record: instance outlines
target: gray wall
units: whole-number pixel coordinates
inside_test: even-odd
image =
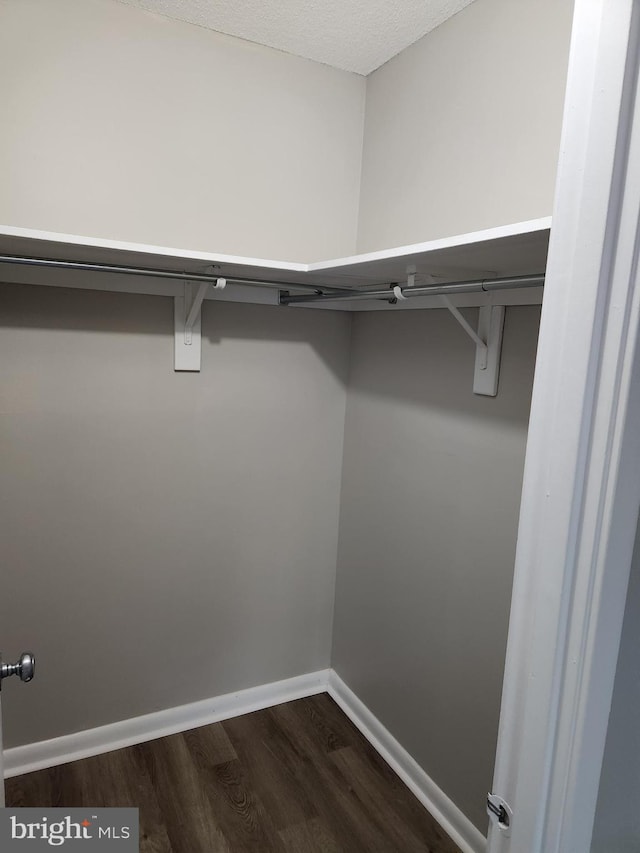
[[[108,0],[1,0],[0,5],[0,113],[4,117],[0,139],[0,223],[18,226],[179,247],[302,261],[353,253],[356,237],[365,89],[365,78],[191,25],[177,22]]]
[[[329,666],[350,320],[343,314],[205,302],[201,374],[174,374],[172,299],[41,287],[0,285],[0,540],[2,544],[1,649],[9,656],[31,647],[38,655],[39,677],[26,689],[10,689],[3,698],[5,747],[40,740]]]
[[[639,525],[632,565],[611,710],[599,791],[592,844],[592,853],[636,853],[640,848],[640,729],[638,718],[640,702],[640,529]]]
[[[538,307],[507,308],[499,393],[496,399],[472,395],[474,348],[454,320],[441,310],[358,314],[354,317],[345,438],[334,631],[333,665],[337,672],[427,772],[480,829],[486,830],[485,798],[491,782],[494,763],[524,455],[539,318]]]
[[[9,117],[0,136],[0,222],[19,226],[180,247],[304,261],[353,253],[357,241],[362,252],[551,214],[569,41],[572,0],[477,0],[366,78],[106,0],[1,0],[0,5],[0,112]]]
[[[573,0],[477,0],[368,77],[358,243],[359,252],[418,242],[551,215],[560,136]]]
[[[13,690],[4,697],[5,746],[35,741],[324,667],[330,660],[341,473],[343,477],[334,659],[339,674],[463,810],[484,828],[483,800],[492,772],[538,310],[508,309],[500,395],[494,400],[472,396],[473,347],[451,318],[441,311],[359,314],[355,319],[343,475],[342,465],[350,320],[338,314],[206,302],[201,375],[175,375],[172,368],[172,303],[164,298],[0,285],[0,536],[3,544],[2,649],[9,654],[31,646],[39,655],[39,677],[28,690]],[[417,241],[550,214],[569,39],[570,0],[479,0],[379,70],[369,80],[105,0],[0,0],[0,110],[9,117],[0,136],[0,223],[230,253],[308,260],[354,252],[358,219],[361,251]],[[19,607],[28,588],[34,591],[30,608]]]

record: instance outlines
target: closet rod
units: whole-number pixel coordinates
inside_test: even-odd
[[[311,295],[291,296],[283,292],[280,297],[280,303],[284,305],[301,304],[330,301],[347,301],[382,299],[387,301],[397,299],[397,293],[403,299],[419,296],[431,296],[465,294],[475,292],[488,292],[505,289],[534,287],[543,285],[545,277],[543,273],[532,275],[446,283],[441,285],[432,285],[404,286],[391,284],[387,288],[334,293],[323,295]]]
[[[298,289],[312,292],[317,296],[337,292],[341,294],[351,292],[343,288],[330,286],[306,284],[272,280],[264,280],[229,276],[224,273],[214,274],[203,274],[105,264],[89,263],[36,258],[20,256],[0,255],[0,263],[14,264],[81,271],[114,273],[168,279],[189,282],[207,282],[215,284],[220,277],[225,278],[227,282],[240,285],[256,285],[277,288]]]

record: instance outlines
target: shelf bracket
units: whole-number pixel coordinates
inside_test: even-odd
[[[201,364],[201,309],[207,290],[210,285],[208,282],[197,284],[185,282],[182,296],[174,296],[174,371],[199,371]],[[226,279],[218,278],[213,286],[217,290],[222,290],[226,285]]]
[[[489,396],[496,396],[498,387],[500,361],[504,322],[504,306],[485,305],[479,309],[478,331],[476,332],[457,308],[451,302],[447,296],[440,296],[444,305],[476,345],[476,352],[473,390],[475,394]]]

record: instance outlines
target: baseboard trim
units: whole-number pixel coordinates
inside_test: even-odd
[[[485,853],[488,841],[477,828],[427,774],[384,726],[350,689],[332,669],[329,675],[328,692],[365,737],[415,795],[464,853]]]
[[[8,778],[90,757],[224,720],[293,700],[328,692],[360,731],[427,809],[464,853],[485,853],[486,838],[447,796],[333,670],[327,669],[168,709],[61,737],[4,750],[4,776]]]
[[[327,692],[330,669],[311,673],[168,709],[61,737],[4,750],[4,777],[8,778],[93,756],[231,718],[293,700]]]

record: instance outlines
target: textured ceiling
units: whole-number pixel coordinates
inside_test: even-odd
[[[472,2],[474,0],[120,0],[127,4],[275,48],[338,68],[366,75]]]

